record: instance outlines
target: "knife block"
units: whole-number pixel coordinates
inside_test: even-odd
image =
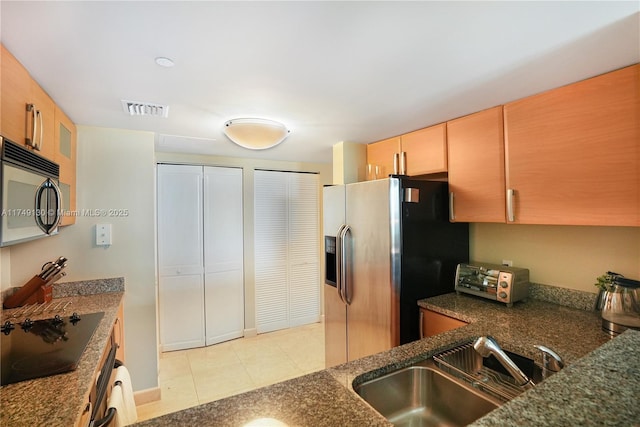
[[[27,304],[33,294],[36,301],[30,303],[36,302],[39,298],[37,294],[46,283],[43,279],[37,276],[35,276],[31,279],[17,291],[15,293],[4,300],[3,305],[5,309],[15,308]],[[48,293],[49,302],[51,299],[51,289],[47,290],[41,290],[43,302],[45,303],[47,291]]]
[[[26,305],[37,303],[41,304],[50,302],[52,299],[52,284],[48,284],[42,286],[34,292],[25,300],[23,304]]]

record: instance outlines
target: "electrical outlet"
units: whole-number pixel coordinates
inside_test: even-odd
[[[513,261],[511,260],[504,260],[503,258],[502,263],[503,266],[507,266],[509,267],[513,266]]]

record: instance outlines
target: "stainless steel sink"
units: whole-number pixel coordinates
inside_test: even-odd
[[[354,387],[355,391],[376,410],[396,426],[418,427],[433,426],[464,426],[476,420],[499,406],[501,402],[474,389],[465,383],[437,369],[431,360],[416,366],[411,366],[363,383]]]
[[[484,358],[473,348],[473,340],[445,350],[422,362],[361,383],[357,377],[354,383],[354,390],[376,410],[396,426],[418,427],[429,426],[466,426],[506,402],[524,392],[544,378],[542,368],[531,359],[506,351],[505,353],[531,381],[526,387],[518,385],[509,374],[493,356]]]

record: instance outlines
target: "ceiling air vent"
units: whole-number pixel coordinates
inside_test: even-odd
[[[151,103],[145,102],[138,102],[132,101],[122,100],[123,110],[128,114],[132,116],[143,116],[168,117],[169,106],[165,105]]]

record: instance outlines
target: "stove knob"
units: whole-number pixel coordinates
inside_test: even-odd
[[[58,315],[54,315],[56,316],[52,319],[52,323],[55,324],[59,324],[63,322],[62,318]]]
[[[499,292],[499,297],[505,299],[503,298],[507,298],[507,296],[508,296],[506,292]]]
[[[0,331],[6,335],[9,335],[12,330],[16,328],[15,327],[13,323],[11,321],[7,320],[1,327],[0,325]]]
[[[29,318],[26,318],[21,324],[22,329],[26,331],[27,331],[33,327],[34,322]]]
[[[502,288],[506,288],[508,287],[508,283],[506,281],[502,281],[501,280],[500,285]]]
[[[77,312],[75,312],[70,316],[70,320],[74,325],[81,320],[81,319]]]

